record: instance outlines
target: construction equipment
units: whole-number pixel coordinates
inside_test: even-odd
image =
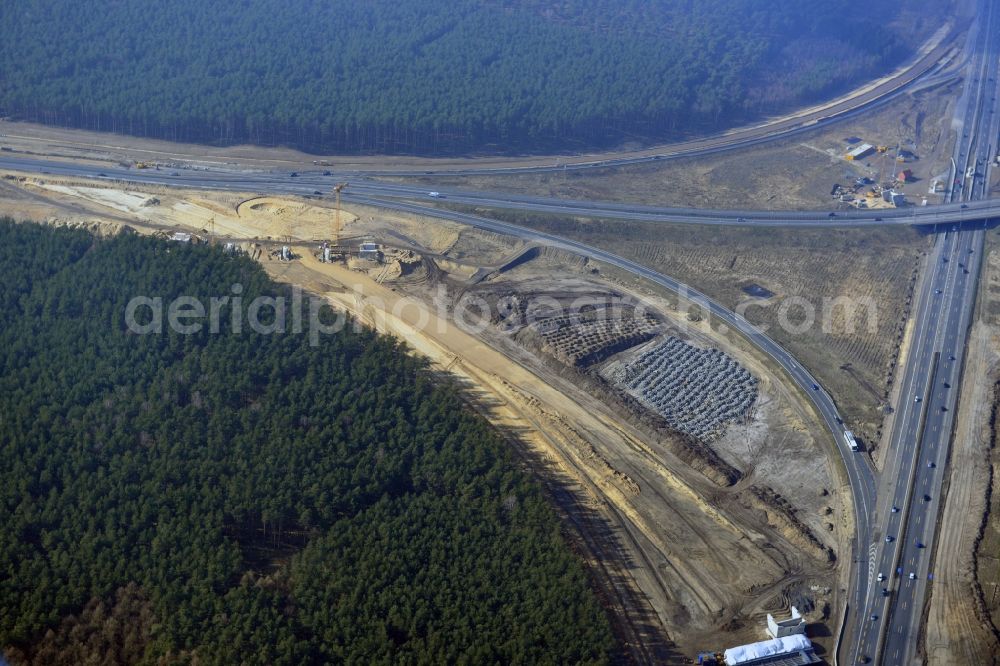
[[[334,245],[339,247],[342,227],[341,226],[341,191],[348,186],[347,181],[334,186],[333,191],[336,197],[336,211],[334,235]]]
[[[864,143],[849,151],[845,156],[846,161],[859,161],[871,154],[873,148],[872,144]]]
[[[891,184],[889,177],[896,174],[890,174],[886,164],[889,157],[889,147],[880,145],[876,150],[882,156],[879,160],[878,170],[879,176],[878,181],[886,185]],[[900,146],[898,141],[895,147],[895,161],[898,162]]]
[[[150,164],[146,162],[143,162],[139,161],[141,162],[136,162],[135,167],[137,169],[146,169],[151,168],[151,164]]]

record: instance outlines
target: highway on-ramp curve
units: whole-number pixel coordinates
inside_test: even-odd
[[[708,311],[721,325],[737,331],[771,357],[812,401],[824,422],[831,432],[843,458],[853,496],[857,526],[857,543],[868,543],[870,531],[868,520],[874,509],[876,477],[867,457],[852,452],[843,435],[843,423],[832,397],[820,387],[818,380],[796,361],[793,356],[753,324],[700,292],[670,277],[607,251],[568,239],[487,218],[408,203],[353,196],[356,203],[446,219],[565,251],[619,268],[675,293],[702,309]]]

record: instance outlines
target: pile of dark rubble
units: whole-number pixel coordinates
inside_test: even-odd
[[[757,395],[757,379],[734,359],[717,349],[704,349],[691,345],[676,337],[669,337],[612,371],[611,379],[649,408],[659,414],[674,428],[708,442],[721,435],[730,424],[750,417]]]

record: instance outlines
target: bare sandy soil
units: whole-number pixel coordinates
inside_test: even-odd
[[[1000,405],[997,383],[1000,379],[1000,240],[994,230],[989,233],[976,318],[972,329],[962,388],[960,407],[949,468],[947,499],[941,521],[942,532],[935,558],[936,574],[931,596],[925,645],[929,663],[940,664],[965,663],[1000,664],[1000,480],[1000,454],[997,450],[997,409]]]
[[[662,432],[656,437],[611,411],[601,397],[584,391],[522,346],[483,343],[432,312],[427,320],[411,301],[368,278],[335,265],[321,264],[306,256],[301,266],[345,285],[325,295],[378,328],[396,334],[420,352],[487,393],[502,417],[490,419],[511,426],[539,457],[554,465],[585,493],[585,501],[612,527],[630,562],[632,574],[669,636],[682,653],[762,638],[764,614],[786,610],[792,602],[811,610],[810,617],[819,622],[817,640],[829,648],[827,618],[836,611],[839,564],[828,561],[826,551],[836,552],[850,529],[850,511],[835,479],[837,474],[823,452],[822,432],[809,427],[814,418],[798,399],[777,386],[766,367],[751,358],[752,367],[764,377],[764,405],[752,425],[751,445],[759,454],[751,466],[732,456],[746,471],[737,486],[718,486],[678,457]],[[566,266],[528,263],[511,280],[523,280],[528,272],[536,283]],[[750,491],[768,483],[795,508],[788,513]],[[297,266],[269,263],[272,273],[294,282],[302,279]],[[409,293],[425,293],[429,283],[408,283]],[[804,546],[811,537],[823,545],[812,550]]]
[[[263,265],[273,276],[320,294],[370,324],[398,336],[468,390],[472,402],[512,439],[525,461],[543,479],[590,565],[623,640],[637,660],[647,663],[680,663],[700,649],[717,649],[762,638],[765,613],[785,611],[791,603],[807,610],[819,649],[831,651],[846,569],[840,558],[852,532],[850,498],[833,446],[802,396],[784,386],[770,364],[742,340],[717,334],[705,321],[687,321],[668,298],[652,298],[607,281],[598,268],[570,255],[533,252],[518,241],[453,224],[354,208],[346,215],[348,235],[374,238],[393,248],[386,265],[352,261],[357,270],[319,262],[312,253],[334,211],[303,201],[210,193],[124,189],[70,181],[0,180],[0,212],[21,217],[40,212],[52,223],[126,225],[148,234],[181,229],[204,235],[213,216],[218,236],[272,247],[290,235],[299,260],[284,263],[262,255]],[[709,445],[686,440],[637,412],[619,410],[621,397],[601,386],[592,373],[570,367],[489,327],[474,335],[454,325],[454,305],[463,294],[507,291],[564,293],[571,288],[645,298],[656,315],[701,343],[729,353],[759,379],[760,398],[752,419]],[[420,308],[436,299],[445,307]],[[733,469],[732,481],[717,469]]]
[[[592,467],[588,475],[610,475],[632,493],[594,498],[603,505],[609,502],[637,524],[644,538],[633,537],[634,556],[664,561],[645,575],[654,577],[642,586],[672,638],[690,650],[727,641],[759,639],[764,611],[798,603],[821,616],[836,609],[836,577],[825,560],[824,548],[835,551],[851,528],[839,478],[828,457],[816,455],[825,448],[824,434],[811,428],[815,418],[799,397],[783,389],[766,363],[743,345],[716,335],[706,324],[683,322],[687,332],[736,356],[762,380],[762,401],[753,423],[713,444],[712,452],[721,455],[742,474],[739,483],[730,488],[710,481],[701,460],[680,459],[689,452],[674,449],[668,437],[609,409],[608,400],[595,400],[594,393],[579,391],[589,377],[553,362],[553,358],[488,328],[481,337],[505,355],[504,365],[513,359],[542,376],[564,396],[626,431],[631,443],[623,450],[616,438],[593,437],[601,429],[582,420],[566,420],[562,403],[546,405],[535,391],[517,399],[536,416],[539,412],[560,431],[568,430]],[[570,293],[609,292],[608,284],[594,277],[591,266],[573,257],[546,254],[473,286],[465,281],[472,270],[458,265],[473,258],[497,266],[494,249],[515,257],[521,250],[515,243],[468,229],[442,258],[433,259],[438,269],[392,283],[397,287],[426,301],[443,298],[449,310],[461,296],[501,293],[556,297]],[[751,535],[772,529],[777,536],[764,554],[736,550],[717,526],[720,514],[728,527]],[[772,489],[793,507],[789,515],[765,503],[752,492],[760,488]],[[659,487],[677,475],[689,489],[680,497],[664,496]],[[756,582],[745,588],[745,579],[728,570],[734,560],[746,562]],[[681,316],[668,300],[655,300],[657,311],[675,319]],[[819,543],[815,558],[807,556],[810,538]],[[749,442],[752,461],[742,458]],[[494,245],[490,252],[470,251]],[[459,359],[463,366],[478,359]],[[784,551],[777,562],[770,557]]]
[[[214,232],[217,238],[258,239],[296,241],[306,241],[330,238],[333,234],[335,211],[302,201],[270,197],[246,197],[238,195],[214,195],[210,198],[180,196],[166,188],[150,191],[52,183],[43,179],[25,182],[25,189],[36,192],[51,192],[130,215],[136,215],[153,224],[163,227],[178,226],[198,232],[206,236]],[[350,233],[351,225],[358,219],[352,214],[342,211],[341,218],[345,233]]]

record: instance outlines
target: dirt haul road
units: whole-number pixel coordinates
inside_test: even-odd
[[[974,324],[970,338],[968,364],[961,390],[963,399],[956,428],[950,464],[947,497],[940,521],[942,535],[935,556],[936,569],[930,602],[925,641],[927,663],[940,664],[950,663],[983,664],[996,663],[998,644],[979,605],[973,557],[981,524],[988,505],[990,437],[993,383],[1000,369],[1000,336],[981,321]]]
[[[544,380],[413,299],[387,288],[359,273],[306,256],[299,263],[264,262],[274,278],[321,291],[327,299],[377,329],[397,336],[478,393],[477,401],[490,420],[507,432],[514,432],[533,457],[565,479],[589,511],[597,515],[605,533],[591,536],[604,544],[618,544],[621,552],[591,551],[592,561],[605,568],[604,577],[621,582],[632,580],[643,593],[640,597],[631,586],[616,605],[631,615],[628,630],[643,646],[656,646],[656,653],[641,652],[642,661],[676,660],[678,654],[657,640],[642,596],[646,598],[671,639],[688,656],[703,647],[717,647],[760,638],[763,608],[780,609],[783,590],[805,581],[836,586],[835,567],[818,554],[808,554],[788,518],[773,506],[738,499],[704,479],[696,486],[672,471],[686,465],[641,438],[587,396],[570,394],[550,378]],[[713,498],[725,509],[717,509],[704,499]]]
[[[996,557],[995,525],[999,519],[996,510],[997,474],[993,412],[996,398],[995,389],[1000,373],[1000,251],[994,238],[987,240],[976,319],[971,329],[961,390],[961,399],[948,469],[947,493],[940,519],[941,536],[935,554],[935,576],[931,591],[924,644],[928,664],[1000,664],[1000,642],[990,616],[996,597],[996,568],[983,559]]]

